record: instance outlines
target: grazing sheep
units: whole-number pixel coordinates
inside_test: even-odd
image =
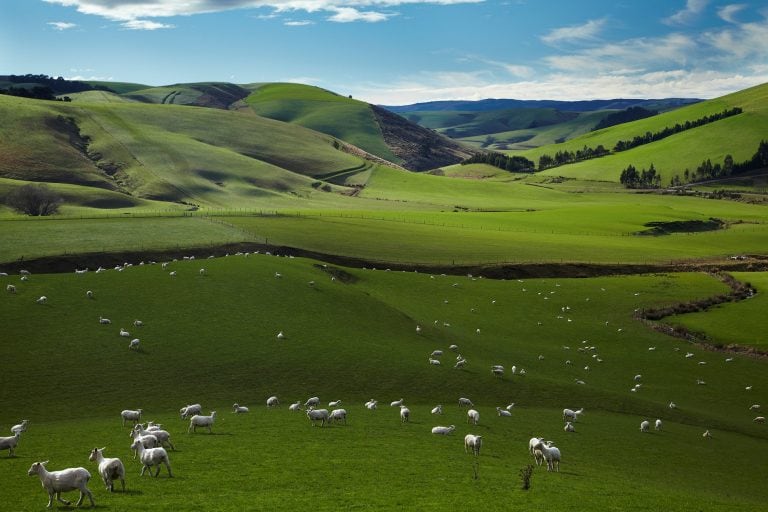
[[[130,434],[133,442],[139,441],[146,448],[154,448],[160,446],[160,442],[158,441],[157,437],[150,433],[152,432],[147,430],[148,434],[144,435],[138,432],[132,430]],[[135,459],[137,455],[137,452],[134,448],[133,452],[134,452],[133,458]]]
[[[375,399],[371,399],[363,405],[370,410],[375,410],[377,407],[377,403],[378,403]]]
[[[133,321],[133,325],[136,327],[140,327],[143,326],[143,322],[140,320],[136,319]]]
[[[328,422],[330,423],[334,421],[341,422],[342,420],[345,426],[347,424],[346,419],[347,413],[345,409],[334,409],[329,413]]]
[[[310,420],[313,427],[316,421],[321,421],[321,427],[325,425],[329,420],[329,411],[326,409],[310,409],[305,412],[307,416]]]
[[[467,360],[462,358],[463,359],[459,359],[454,366],[455,369],[463,368],[467,364]]]
[[[281,331],[277,334],[276,338],[279,339],[285,339],[286,336],[284,335],[283,331]]]
[[[430,355],[430,357],[439,357],[443,355],[443,351],[441,350],[434,350]]]
[[[279,401],[277,397],[278,396],[271,396],[267,399],[266,403],[267,407],[275,407],[279,405]]]
[[[505,407],[506,410],[511,412],[515,405],[515,403],[511,403]]]
[[[654,427],[656,431],[661,431],[663,426],[662,421],[661,419],[657,419],[656,418]]]
[[[456,351],[459,349],[458,345],[454,344],[453,344],[449,346],[449,349],[455,352]]]
[[[402,398],[396,401],[392,401],[390,404],[391,407],[400,407],[403,405],[404,401],[404,399]]]
[[[130,333],[123,328],[121,328],[119,334],[122,337],[130,337]]]
[[[649,432],[650,422],[646,420],[645,420],[641,422],[640,427],[640,431],[645,433]]]
[[[15,432],[13,436],[7,437],[0,437],[0,451],[8,449],[9,451],[9,457],[13,457],[15,453],[15,449],[18,444],[20,437],[20,432]]]
[[[140,346],[140,339],[136,338],[129,342],[129,344],[128,348],[132,350],[139,350]]]
[[[642,375],[638,374],[634,376],[634,380],[635,382],[639,382],[642,378]]]
[[[443,413],[442,406],[441,404],[436,405],[431,411],[431,414],[440,415],[444,414]]]
[[[765,422],[765,417],[761,416],[756,416],[753,421],[756,423],[760,424],[764,424]]]
[[[151,435],[155,436],[158,442],[159,446],[164,446],[166,443],[170,448],[175,450],[174,446],[170,439],[170,434],[165,430],[155,430],[149,431],[144,429],[141,424],[134,425],[134,432],[138,432],[143,436],[147,435]]]
[[[534,457],[536,465],[540,466],[544,460],[542,452],[536,446],[544,440],[540,437],[534,437],[529,440],[529,453]]]
[[[438,366],[442,364],[441,363],[439,360],[430,358],[429,357],[428,361],[430,365],[434,365]]]
[[[703,438],[708,438],[706,439],[712,438],[712,435],[709,430],[706,430],[702,435]]]
[[[500,407],[496,407],[497,412],[498,416],[503,417],[511,417],[512,415],[512,413],[508,410],[503,409]]]
[[[328,406],[332,408],[334,407],[338,407],[341,403],[343,401],[339,400],[335,400],[337,401],[332,401],[328,403]]]
[[[112,323],[110,319],[99,316],[99,323],[103,325],[111,324]]]
[[[583,407],[575,411],[567,408],[563,410],[563,421],[570,421],[577,422],[578,418],[583,412]]]
[[[480,417],[479,412],[473,409],[469,409],[467,412],[467,422],[470,423],[470,421],[473,425],[477,425],[479,421]]]
[[[559,466],[561,458],[561,454],[559,449],[554,446],[548,446],[548,444],[543,442],[539,442],[535,448],[541,452],[543,458],[547,463],[547,470],[550,471],[554,470],[559,472]]]
[[[449,425],[451,426],[436,426],[431,429],[431,433],[433,434],[440,435],[449,435],[453,433],[456,427],[453,425]]]
[[[28,424],[29,424],[29,420],[25,419],[19,424],[15,424],[17,425],[12,426],[10,430],[12,434],[26,432]]]
[[[400,413],[401,423],[404,423],[409,422],[410,416],[410,411],[408,407],[404,405],[400,405]]]
[[[319,397],[311,397],[305,402],[304,406],[307,407],[314,407],[318,405],[319,405],[320,401]]]
[[[566,422],[564,429],[565,432],[575,432],[575,428],[571,422]]]
[[[203,276],[206,274],[206,270],[205,268],[201,268],[199,271],[199,273],[202,277]]]
[[[94,448],[90,453],[89,460],[98,464],[98,471],[104,483],[107,490],[114,492],[113,480],[120,479],[122,486],[122,490],[125,491],[125,468],[122,462],[117,458],[106,458],[102,455],[105,448]]]
[[[174,277],[178,274],[177,273],[176,271],[171,271],[169,274],[169,276]],[[159,473],[159,469],[158,467],[158,471]]]
[[[49,496],[48,508],[52,507],[54,495],[58,501],[68,506],[72,503],[64,500],[60,496],[61,492],[65,492],[75,490],[79,490],[80,494],[75,506],[80,507],[85,496],[88,496],[92,507],[96,507],[94,501],[91,491],[87,488],[87,484],[91,477],[90,473],[86,469],[81,467],[75,468],[69,468],[57,471],[48,471],[45,467],[48,461],[34,462],[28,471],[28,476],[38,475],[42,485],[46,490]]]
[[[142,465],[140,476],[143,476],[146,470],[149,469],[151,476],[152,466],[157,466],[157,470],[154,476],[158,477],[161,469],[160,464],[165,464],[169,477],[173,477],[168,455],[165,449],[161,447],[153,448],[145,448],[139,441],[135,441],[131,446],[131,448],[137,451]]]
[[[676,402],[670,402],[668,406],[671,409],[675,409],[677,407],[675,403]]]
[[[292,403],[289,407],[289,411],[300,411],[301,409],[301,405],[300,401],[296,401],[298,402]]]
[[[471,400],[467,398],[462,397],[458,399],[458,406],[461,407],[470,407],[474,406],[474,405]]]
[[[46,296],[41,296],[35,301],[39,304],[46,304],[48,299],[47,298]]]
[[[94,294],[92,290],[87,290],[86,293],[86,297],[90,299],[92,299],[94,298]]]
[[[121,412],[122,424],[124,428],[126,421],[132,421],[134,425],[141,421],[142,409],[138,409],[136,410],[124,410]]]
[[[503,378],[504,372],[504,371],[503,367],[499,368],[495,367],[491,369],[492,374],[501,378]]]
[[[241,406],[237,403],[233,403],[233,412],[239,414],[243,413],[247,413],[249,412],[249,408],[245,406]]]
[[[759,410],[761,407],[761,405],[759,404],[754,404],[749,407],[749,410]]]
[[[180,415],[181,419],[185,419],[192,416],[196,414],[200,414],[202,412],[202,408],[200,404],[193,404],[185,406],[180,409]]]
[[[420,325],[417,325],[415,330],[417,334],[421,333],[422,329]]]
[[[475,456],[479,456],[482,443],[482,436],[470,434],[467,434],[464,439],[464,443],[465,453],[471,453]]]
[[[14,285],[10,284],[9,283],[6,287],[6,290],[11,293],[16,293],[16,288]]]
[[[216,416],[216,411],[212,411],[210,415],[207,416],[203,415],[195,415],[190,419],[190,423],[188,429],[188,434],[190,431],[195,432],[197,427],[204,427],[208,429],[209,435],[211,432],[211,428],[215,420]]]

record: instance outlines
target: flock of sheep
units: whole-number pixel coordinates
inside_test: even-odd
[[[131,423],[131,448],[142,465],[141,474],[156,467],[155,478],[160,474],[162,464],[166,467],[169,477],[173,476],[169,457],[166,448],[175,449],[168,432],[150,421],[146,426],[141,423],[142,409],[121,411],[122,424]],[[30,476],[38,475],[49,496],[49,508],[54,498],[63,503],[70,503],[60,498],[60,492],[80,490],[78,507],[86,496],[94,504],[93,496],[86,485],[92,475],[84,468],[70,468],[58,471],[47,471],[46,462],[33,463],[28,472]],[[347,410],[340,407],[341,400],[329,402],[327,408],[321,408],[319,397],[311,397],[303,403],[299,400],[288,407],[289,411],[302,411],[302,405],[312,426],[347,422]],[[107,489],[113,492],[115,480],[119,480],[125,490],[125,467],[120,459],[103,457],[104,448],[93,448],[88,459],[97,463],[99,473]],[[552,441],[547,441],[542,437],[532,437],[529,442],[528,451],[538,466],[546,462],[548,471],[559,471],[561,453]],[[216,411],[204,416],[200,404],[190,404],[179,410],[182,419],[189,419],[188,432],[196,432],[197,428],[205,428],[210,433],[216,418]],[[9,449],[9,455],[13,456],[21,435],[27,429],[28,421],[24,420],[21,424],[12,427],[12,437],[0,437],[0,450]],[[464,437],[464,451],[479,457],[483,441],[482,435],[468,434]],[[476,426],[480,421],[480,414],[469,398],[458,398],[458,406],[467,408],[467,423]],[[564,432],[575,432],[575,424],[584,410],[563,409]],[[407,423],[411,420],[411,411],[402,398],[390,403],[391,407],[399,409],[400,422]],[[598,363],[603,362],[597,350],[585,340],[577,350]],[[430,430],[433,435],[453,435],[456,425],[437,425]],[[449,349],[457,354],[453,367],[459,369],[468,366],[468,360],[458,353],[458,345],[452,344]],[[443,349],[430,352],[428,359],[429,365],[440,366]],[[499,417],[511,417],[514,403],[504,407],[495,407]],[[564,305],[556,319],[571,322],[570,307]],[[491,375],[503,378],[506,370],[503,365],[492,365]],[[249,413],[248,407],[235,403],[232,409],[235,414]],[[635,375],[635,386],[629,390],[635,394],[642,386],[642,375]],[[512,375],[526,375],[526,370],[513,365],[508,369]],[[368,411],[377,409],[378,400],[371,399],[363,405]],[[127,348],[139,351],[140,338],[132,338]],[[267,407],[276,407],[281,404],[275,395],[266,400]],[[644,419],[640,425],[640,432],[650,432],[651,421]],[[443,405],[437,405],[429,411],[436,416],[443,414]],[[124,328],[120,328],[119,337],[131,338],[130,333]],[[662,431],[662,419],[655,419],[654,430]],[[112,325],[111,319],[99,317],[99,324]],[[49,300],[47,296],[41,296],[35,302],[45,305]],[[133,321],[133,328],[141,329],[144,323],[137,319]],[[16,287],[9,283],[6,288],[9,293],[16,293]],[[87,299],[94,299],[94,292],[88,289],[85,294]],[[28,280],[30,273],[22,270],[22,281]],[[115,267],[115,271],[124,271],[131,264]],[[764,423],[765,417],[757,416],[753,422]],[[276,337],[282,341],[286,336],[281,330]],[[760,410],[760,404],[753,404],[749,410]],[[199,269],[200,276],[208,275],[206,269]],[[420,335],[424,329],[417,324],[416,331]],[[172,278],[177,275],[174,270],[167,274]],[[702,436],[712,437],[708,429]],[[450,327],[449,322],[442,322],[442,327]],[[281,273],[275,273],[276,280],[282,278]],[[584,384],[583,380],[575,379],[576,384]],[[474,333],[481,335],[481,329],[477,328]],[[564,364],[571,365],[572,361],[568,358]],[[587,364],[583,370],[588,373],[590,368]],[[161,268],[166,269],[168,263],[163,263]],[[549,300],[551,295],[544,295],[544,299]],[[570,350],[569,346],[563,346],[563,350]],[[676,408],[672,401],[668,407]],[[101,266],[96,272],[104,272]],[[86,272],[78,269],[77,274]],[[540,354],[538,360],[545,359]],[[316,285],[312,280],[310,286]]]

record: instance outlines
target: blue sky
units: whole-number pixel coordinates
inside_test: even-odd
[[[200,81],[231,81],[237,83],[292,81],[312,84],[375,103],[396,104],[447,99],[507,98],[568,100],[625,97],[714,97],[768,81],[768,4],[752,1],[682,0],[588,0],[584,1],[508,0],[1,0],[0,5],[0,74],[41,73],[72,78],[137,82],[155,85]]]

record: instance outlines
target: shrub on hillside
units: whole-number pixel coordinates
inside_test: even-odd
[[[43,184],[29,184],[17,188],[8,194],[5,201],[6,204],[21,213],[32,216],[47,216],[57,213],[60,206],[63,201],[62,197],[47,186]]]

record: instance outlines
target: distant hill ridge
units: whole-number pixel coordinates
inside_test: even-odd
[[[496,110],[531,108],[552,108],[563,111],[578,112],[589,112],[599,110],[621,110],[637,106],[656,110],[660,109],[659,105],[667,105],[667,108],[675,108],[699,102],[704,100],[694,98],[667,98],[663,99],[619,99],[571,101],[549,100],[488,99],[478,100],[454,100],[426,102],[395,106],[379,105],[395,113],[405,113],[421,111],[461,111],[482,112]]]

